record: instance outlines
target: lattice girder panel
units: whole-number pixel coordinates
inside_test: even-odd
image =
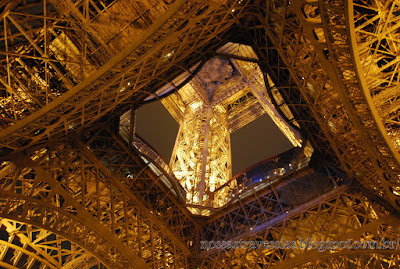
[[[264,29],[267,37],[263,43],[276,48],[261,51],[269,64],[266,69],[271,71],[271,77],[291,109],[297,113],[302,102],[308,107],[310,113],[324,134],[311,139],[315,141],[321,138],[327,142],[327,146],[322,146],[317,143],[313,146],[319,150],[334,153],[348,174],[357,178],[363,185],[372,190],[381,197],[390,201],[393,206],[398,207],[393,189],[398,185],[398,167],[396,159],[385,139],[385,134],[380,131],[379,124],[370,113],[360,85],[358,82],[356,68],[353,64],[351,48],[345,25],[345,5],[340,1],[326,3],[284,2],[271,1],[267,5],[268,11],[263,19],[267,24]],[[286,77],[286,81],[281,85],[275,78]],[[304,114],[295,117],[300,123]]]
[[[64,149],[56,149],[54,153],[50,151],[48,155],[52,156],[43,167],[49,166],[49,172],[56,178],[66,178],[64,184],[73,190],[73,199],[84,205],[86,210],[109,229],[120,241],[130,248],[152,268],[168,267],[171,263],[181,266],[186,265],[188,261],[186,255],[189,255],[188,243],[177,237],[185,233],[185,229],[194,225],[182,216],[167,203],[160,203],[159,207],[171,207],[163,211],[158,208],[148,207],[148,201],[139,196],[135,196],[128,187],[135,184],[145,186],[147,197],[151,198],[157,194],[150,191],[150,186],[154,184],[157,178],[144,162],[136,163],[129,161],[129,154],[125,151],[118,150],[114,152],[107,150],[106,154],[107,159],[98,160],[94,153],[95,149],[95,142],[88,147],[94,152],[89,151],[87,147],[78,142],[74,142],[74,146],[68,146]],[[158,220],[162,211],[166,224],[180,226],[172,232]],[[108,167],[103,163],[116,163],[121,157],[125,166],[121,169],[116,165]],[[134,179],[127,177],[126,171],[130,172]],[[101,139],[100,134],[97,138],[96,143]],[[164,190],[163,197],[169,192]],[[57,167],[53,162],[59,163]],[[152,212],[153,208],[158,211]]]
[[[67,90],[73,85],[71,82],[72,77],[61,67],[60,60],[55,59],[49,48],[51,42],[44,42],[44,36],[50,40],[57,38],[49,31],[44,31],[44,21],[35,17],[35,14],[25,14],[20,6],[14,10],[5,12],[2,18],[3,37],[0,42],[1,53],[0,60],[2,62],[0,82],[2,86],[1,90],[3,99],[1,103],[3,108],[1,112],[4,119],[2,122],[2,129],[6,128],[9,124],[21,119],[42,107],[54,98]],[[54,20],[49,20],[47,24],[55,26],[55,20],[60,19],[55,12],[49,12],[48,16],[54,17]],[[81,64],[84,67],[84,63],[75,59],[77,65]],[[43,9],[43,4],[35,3],[38,7]],[[72,64],[73,59],[63,59]],[[43,48],[43,43],[47,44],[45,52]],[[53,89],[52,93],[48,88],[50,84]],[[45,64],[46,59],[53,59]],[[63,78],[63,82],[57,83]]]
[[[114,1],[106,7],[97,1],[83,1],[79,3],[73,3],[73,1],[34,1],[27,6],[20,5],[5,12],[3,20],[4,36],[0,43],[1,59],[4,64],[1,81],[4,87],[3,92],[7,98],[3,102],[3,114],[18,120],[26,116],[54,100],[87,77],[96,69],[111,59],[122,48],[114,49],[111,43],[117,43],[122,47],[132,42],[133,37],[142,34],[156,17],[162,14],[165,10],[166,6],[152,4],[143,6],[122,0]],[[126,21],[123,15],[115,16],[118,10],[129,13],[131,17],[131,25],[124,25]],[[145,16],[150,20],[145,23],[138,22]],[[138,14],[134,19],[131,14]],[[125,40],[127,35],[131,40]]]
[[[111,1],[106,4],[100,1],[79,1],[69,0],[67,1],[52,1],[52,3],[58,11],[68,18],[77,30],[80,38],[83,38],[88,45],[88,53],[96,55],[101,62],[105,63],[117,52],[122,50],[124,46],[132,42],[135,37],[141,34],[155,21],[157,17],[162,15],[169,6],[165,1],[159,2],[154,1],[136,2],[125,0],[119,0]]]
[[[174,264],[185,267],[188,263],[186,242],[182,242],[157,221],[157,214],[152,214],[138,199],[134,199],[126,188],[114,177],[109,177],[103,171],[99,161],[93,163],[93,156],[89,156],[82,148],[75,147],[64,141],[59,141],[54,144],[34,151],[31,156],[36,162],[30,165],[35,168],[23,168],[20,174],[15,170],[16,176],[10,175],[8,180],[3,183],[3,199],[2,216],[33,224],[44,229],[55,231],[89,249],[108,266],[115,267],[163,268]],[[179,223],[182,230],[185,220],[179,213],[173,210],[167,210],[165,215],[170,214],[169,219],[175,221],[184,220]],[[139,171],[136,177],[141,178]],[[8,172],[8,167],[4,173]]]
[[[356,1],[353,3],[349,3],[349,9],[348,13],[349,21],[352,25],[352,40],[355,51],[354,53],[359,60],[359,68],[367,95],[371,97],[370,102],[370,106],[375,106],[377,115],[384,125],[397,151],[398,149],[398,107],[397,103],[398,95],[397,91],[398,85],[398,61],[397,57],[398,45],[398,22],[397,13],[399,9],[399,1],[379,1],[372,3],[365,1]]]
[[[251,35],[253,47],[261,61],[259,65],[263,74],[269,98],[282,118],[285,119],[289,126],[300,132],[303,139],[310,141],[314,149],[336,165],[340,165],[334,152],[332,149],[335,145],[331,142],[332,140],[321,127],[320,123],[315,116],[315,103],[310,101],[307,97],[302,94],[301,88],[292,75],[294,73],[292,69],[286,65],[285,60],[279,55],[284,53],[268,38],[266,38],[266,30],[258,27],[249,27]],[[315,53],[311,53],[306,58],[311,57],[311,60],[316,57]],[[313,76],[317,77],[323,81],[326,77]],[[288,18],[289,21],[295,18]],[[271,87],[271,81],[274,87]],[[306,69],[310,69],[309,65]]]
[[[107,268],[101,262],[79,246],[68,240],[58,235],[46,230],[22,223],[6,219],[1,219],[0,224],[9,237],[7,241],[5,237],[0,240],[1,249],[0,258],[1,256],[0,266],[15,268],[79,268]]]
[[[203,261],[202,266],[209,268],[308,268],[308,263],[323,264],[326,259],[341,263],[341,258],[335,259],[339,256],[361,258],[369,257],[370,262],[375,260],[380,265],[380,259],[376,258],[380,256],[388,258],[394,257],[394,261],[386,261],[395,265],[398,259],[395,254],[395,249],[376,249],[362,250],[347,248],[321,246],[319,249],[309,247],[306,251],[304,242],[302,246],[299,240],[308,241],[345,241],[350,240],[351,244],[355,241],[377,241],[381,243],[382,237],[387,241],[397,241],[400,232],[397,218],[389,216],[389,212],[362,194],[359,189],[349,188],[343,185],[297,208],[284,212],[273,221],[259,227],[255,227],[250,231],[239,235],[231,240],[279,242],[277,247],[270,247],[240,248],[225,250],[215,250],[203,251]],[[286,242],[296,241],[296,248],[286,247]],[[347,264],[351,264],[351,258],[345,260]],[[304,263],[304,267],[295,267]],[[327,267],[332,268],[332,264]],[[330,251],[333,247],[334,251]]]
[[[96,222],[79,204],[74,201],[60,185],[58,181],[50,177],[43,169],[39,168],[34,169],[21,163],[17,164],[10,162],[6,162],[2,164],[1,209],[1,217],[33,225],[60,235],[83,247],[94,255],[108,267],[129,266],[129,262],[120,251],[121,247],[116,242],[112,243],[113,237],[111,233],[106,231],[104,226]]]
[[[231,175],[230,134],[228,128],[228,114],[226,109],[221,105],[212,105],[198,101],[194,101],[186,107],[184,118],[179,130],[171,159],[171,169],[186,191],[186,199],[189,204],[197,204],[204,205],[213,199],[208,196],[230,179]],[[226,194],[222,193],[218,197],[214,197],[215,200],[223,199]]]
[[[27,116],[22,120],[0,132],[3,146],[13,149],[29,146],[39,140],[70,133],[72,129],[76,128],[87,122],[93,122],[101,116],[112,110],[118,105],[134,97],[136,101],[141,100],[148,96],[150,92],[161,87],[178,75],[184,70],[188,69],[202,59],[202,54],[193,53],[193,50],[202,51],[216,47],[222,42],[214,38],[227,31],[241,15],[248,4],[244,2],[240,4],[234,2],[220,3],[205,1],[201,2],[177,0],[141,35],[134,42],[127,46],[80,83],[41,109]],[[235,10],[233,15],[231,9]]]
[[[292,174],[283,176],[270,182],[263,183],[258,187],[248,189],[241,193],[237,194],[235,198],[226,206],[222,208],[210,218],[202,228],[201,233],[202,240],[216,241],[229,240],[239,238],[241,234],[251,233],[256,227],[265,225],[286,212],[297,205],[305,202],[326,192],[334,187],[331,177],[326,175],[326,172],[317,171],[313,171],[309,169],[304,169]],[[314,191],[300,191],[308,188]]]
[[[400,158],[398,153],[399,149],[398,131],[399,127],[398,120],[398,72],[398,61],[397,57],[398,43],[398,19],[396,15],[399,9],[399,2],[395,1],[380,1],[372,3],[361,1],[357,1],[348,5],[346,16],[351,26],[349,30],[349,39],[353,48],[352,55],[356,60],[355,69],[358,75],[358,79],[361,86],[362,93],[358,93],[366,100],[367,107],[374,121],[373,127],[377,128],[383,133],[379,136],[375,134],[375,138],[383,141],[377,146],[381,154],[386,156],[388,166],[394,169],[398,164]],[[398,173],[395,181],[395,175],[388,175],[387,176],[389,183],[387,187],[390,193],[394,195],[398,206],[400,204],[399,194]],[[359,112],[366,114],[363,110]],[[384,141],[387,145],[383,144]]]
[[[146,159],[143,159],[136,149],[129,145],[120,137],[114,134],[106,128],[101,128],[94,131],[83,134],[85,146],[87,146],[96,158],[112,173],[115,178],[119,179],[122,185],[140,201],[153,217],[162,223],[164,229],[174,237],[176,242],[181,242],[181,248],[189,249],[189,241],[194,240],[195,232],[196,228],[188,210],[184,207],[185,203],[180,196],[176,196],[177,190],[174,194],[174,190],[163,182],[166,178],[157,165]]]
[[[353,164],[351,173],[356,176],[360,182],[368,188],[374,190],[380,196],[390,201],[392,205],[398,208],[399,204],[398,196],[393,189],[399,185],[399,155],[395,150],[374,110],[371,106],[370,96],[365,93],[365,87],[359,65],[359,61],[356,55],[357,49],[354,47],[352,27],[347,27],[346,20],[350,25],[354,25],[348,13],[349,9],[344,8],[350,4],[343,5],[341,1],[333,2],[322,2],[320,6],[323,31],[319,28],[320,35],[324,36],[327,43],[320,47],[315,46],[321,61],[329,72],[336,72],[336,79],[331,73],[330,77],[343,103],[344,108],[352,125],[353,130],[350,134],[357,132],[357,138],[362,146],[356,149],[358,155],[363,149],[368,159],[363,164],[365,168],[362,169],[366,176],[363,177],[361,173],[357,174]],[[372,179],[365,164],[372,166],[376,174]],[[379,185],[375,183],[371,185],[368,181],[364,182],[363,178],[367,176]],[[310,28],[309,23],[303,23],[310,37]],[[316,38],[321,44],[321,36],[313,39],[312,43],[316,44]],[[326,60],[330,61],[331,65],[326,65]],[[314,32],[318,30],[314,27]],[[347,32],[343,31],[347,28]],[[357,169],[361,170],[359,166]]]

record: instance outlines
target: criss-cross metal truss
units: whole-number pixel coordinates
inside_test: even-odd
[[[235,21],[232,17],[239,17],[248,4],[199,1],[175,1],[164,8],[155,0],[142,7],[129,1],[102,1],[45,1],[26,3],[35,7],[24,10],[24,6],[3,12],[4,36],[2,44],[4,75],[3,82],[6,100],[2,114],[4,119],[3,128],[1,132],[2,146],[12,150],[25,148],[37,142],[66,134],[88,122],[93,122],[121,104],[148,96],[154,88],[160,87],[204,58],[204,53],[192,54],[192,49],[204,52],[221,45],[222,41],[214,38],[225,33]],[[19,63],[20,58],[28,58],[36,67],[32,70]],[[125,9],[128,15],[136,14],[136,18],[119,16],[119,9]],[[104,32],[109,32],[106,38],[94,29],[99,23]],[[112,46],[114,38],[119,45],[119,49]],[[69,46],[58,48],[60,42]],[[89,65],[93,70],[81,70]],[[70,71],[71,66],[77,66],[77,70]],[[18,73],[22,78],[14,78]],[[76,56],[77,60],[67,58]],[[159,79],[154,79],[156,73]]]
[[[206,225],[204,238],[212,241],[223,240],[260,242],[262,246],[246,247],[240,247],[232,249],[211,249],[203,251],[202,264],[203,268],[306,268],[322,266],[329,261],[334,261],[326,268],[342,268],[357,267],[363,265],[369,268],[396,268],[399,264],[399,255],[396,249],[383,249],[379,250],[366,247],[361,248],[360,244],[375,241],[383,244],[382,238],[396,242],[399,235],[398,219],[394,218],[378,205],[368,199],[355,189],[325,181],[324,185],[320,185],[321,175],[317,181],[312,180],[313,173],[291,182],[270,188],[265,194],[254,193],[255,198],[248,200],[244,199],[233,218],[230,212],[226,212],[210,220]],[[293,200],[293,195],[303,183],[306,190],[313,186],[318,189],[313,193],[304,194],[301,198],[297,197]],[[322,195],[312,201],[306,202],[309,195]],[[334,241],[343,242],[341,247],[335,246]],[[281,244],[281,248],[275,248],[272,244]],[[294,208],[299,202],[303,205]],[[349,242],[348,247],[344,245],[345,241]],[[203,248],[207,249],[207,244],[203,244]],[[269,243],[264,248],[264,241]],[[286,209],[282,204],[287,205]]]
[[[219,207],[225,204],[229,199],[229,189],[235,188],[235,181],[230,180],[231,176],[231,156],[230,133],[253,121],[266,112],[294,146],[301,146],[302,140],[298,131],[285,121],[272,104],[265,85],[263,76],[259,66],[255,63],[233,59],[213,58],[205,64],[192,80],[178,91],[162,99],[163,104],[180,125],[170,163],[170,167],[174,174],[186,191],[186,199],[188,204]],[[250,47],[231,43],[223,47],[225,52],[237,52],[236,56],[253,56],[254,52]],[[125,126],[130,125],[130,118],[122,115],[120,125]],[[268,87],[275,88],[274,84],[268,76]],[[229,181],[231,187],[227,188],[220,188]],[[240,52],[245,49],[247,53]]]
[[[36,149],[24,156],[18,155],[3,163],[1,191],[1,216],[10,219],[15,219],[58,234],[84,247],[108,267],[119,268],[134,266],[140,268],[157,268],[166,267],[170,264],[188,268],[189,242],[194,240],[195,228],[187,209],[180,207],[177,195],[172,195],[172,191],[162,182],[167,178],[154,172],[156,168],[152,162],[133,154],[106,131],[90,137],[96,138],[80,142],[58,141],[54,144]]]
[[[6,236],[0,240],[1,257],[0,266],[3,268],[80,268],[107,268],[102,264],[88,252],[70,241],[58,235],[46,230],[30,225],[7,219],[0,219],[1,227]]]
[[[400,181],[398,80],[398,37],[400,2],[396,0],[319,0],[189,1],[181,0],[147,1],[119,0],[2,0],[0,4],[0,236],[0,266],[6,268],[197,268],[347,268],[352,267],[399,268],[399,252],[392,248],[377,249],[333,248],[329,250],[273,248],[204,249],[204,241],[236,240],[260,242],[308,239],[315,241],[330,240],[364,241],[385,239],[399,242]],[[271,100],[287,128],[301,134],[304,147],[274,158],[220,186],[215,192],[223,191],[228,199],[222,208],[200,206],[201,216],[193,216],[186,206],[184,191],[169,168],[150,146],[133,135],[133,123],[118,133],[120,116],[133,107],[138,108],[145,100],[157,99],[182,87],[199,71],[205,62],[215,56],[258,65],[263,73],[267,93],[259,90],[260,79],[245,81],[265,110],[263,100]],[[232,42],[251,46],[257,57],[249,58],[225,49]]]
[[[187,190],[186,198],[191,204],[203,205],[206,200],[209,200],[209,193],[214,191],[218,187],[230,179],[231,175],[231,160],[230,137],[228,129],[228,112],[226,108],[216,100],[221,89],[216,83],[222,84],[226,79],[235,80],[231,78],[233,70],[228,61],[220,59],[215,59],[205,64],[198,75],[188,84],[177,92],[166,98],[162,101],[164,105],[172,114],[177,116],[180,126],[170,163],[171,169],[183,187]]]
[[[267,38],[263,40],[258,39],[260,52],[269,63],[265,67],[266,72],[269,72],[276,84],[280,85],[279,90],[287,105],[304,120],[303,129],[309,129],[310,139],[317,139],[321,150],[334,155],[348,174],[354,176],[362,184],[391,203],[394,207],[399,208],[398,192],[399,178],[399,155],[386,130],[368,91],[368,86],[364,83],[366,75],[361,68],[361,63],[368,61],[368,57],[361,58],[356,41],[356,36],[353,28],[355,17],[368,17],[365,10],[353,13],[357,4],[349,2],[335,1],[308,2],[304,1],[288,2],[272,1],[267,4],[269,12],[266,16],[264,30]],[[305,116],[310,114],[314,117],[311,121]],[[316,131],[315,125],[320,126]]]

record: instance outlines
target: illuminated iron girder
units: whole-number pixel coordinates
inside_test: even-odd
[[[203,204],[205,200],[212,199],[208,196],[230,179],[231,175],[230,133],[228,131],[228,115],[226,109],[220,105],[215,106],[197,101],[193,101],[185,110],[184,120],[180,126],[171,160],[171,168],[177,178],[186,190],[186,199],[189,204]]]
[[[83,269],[106,268],[101,262],[79,246],[64,238],[58,235],[46,230],[22,223],[6,219],[0,219],[0,225],[8,235],[8,239],[4,238],[0,239],[0,265],[3,268],[57,268],[79,268]]]
[[[373,79],[364,80],[364,76],[374,78],[377,71],[382,69],[381,76],[388,76],[392,72],[390,68],[395,64],[389,56],[380,62],[378,52],[386,50],[390,54],[394,43],[384,41],[376,52],[370,53],[375,60],[368,60],[368,49],[377,42],[373,42],[374,34],[367,36],[368,31],[359,31],[370,23],[372,28],[380,24],[385,25],[382,29],[384,35],[393,35],[393,28],[385,26],[391,24],[391,14],[396,11],[397,2],[393,5],[380,4],[375,7],[363,2],[357,3],[357,8],[352,8],[352,3],[344,4],[340,1],[335,2],[334,8],[328,10],[324,4],[308,3],[289,4],[289,2],[276,3],[272,1],[268,3],[270,13],[268,13],[265,28],[270,39],[280,51],[281,56],[287,59],[279,68],[286,66],[296,75],[297,85],[301,85],[304,98],[308,99],[306,106],[315,107],[313,113],[336,154],[345,168],[372,189],[377,189],[377,194],[383,197],[388,197],[397,208],[398,202],[398,159],[396,147],[396,136],[395,123],[391,120],[386,120],[386,115],[393,112],[382,112],[381,104],[396,103],[392,101],[385,101],[386,95],[389,100],[394,100],[389,90],[379,91],[380,95],[373,93],[377,105],[373,104],[367,93],[374,85],[369,86],[365,83],[373,83]],[[24,132],[10,140],[4,141],[3,145],[13,148],[10,144],[15,142],[14,148],[18,148],[22,144],[33,144],[36,139],[49,138],[53,129],[61,124],[59,115],[64,114],[61,118],[64,122],[63,130],[59,129],[56,133],[67,133],[75,126],[79,126],[88,120],[93,120],[113,107],[110,103],[94,108],[98,104],[107,101],[119,103],[118,98],[104,99],[104,95],[96,95],[100,98],[95,101],[86,103],[85,107],[87,111],[74,114],[81,119],[69,125],[67,118],[73,113],[68,111],[75,108],[75,112],[82,107],[80,102],[78,107],[73,101],[68,108],[58,110],[58,116],[50,117],[47,112],[56,108],[59,104],[46,105],[63,96],[67,97],[64,92],[69,92],[68,85],[76,83],[72,75],[76,71],[66,74],[52,62],[65,61],[65,68],[70,69],[67,64],[86,66],[85,60],[78,62],[74,59],[66,60],[59,55],[55,59],[49,58],[49,63],[44,62],[46,51],[50,51],[51,45],[56,55],[58,50],[55,44],[60,41],[70,44],[67,38],[54,36],[50,38],[51,21],[68,22],[61,12],[40,3],[35,4],[44,8],[36,14],[29,14],[29,10],[17,9],[3,13],[3,20],[4,28],[9,30],[12,25],[13,30],[4,31],[4,60],[6,69],[2,81],[5,87],[7,97],[3,106],[5,110],[3,126],[7,127],[0,133],[3,137],[11,135],[15,131]],[[36,75],[35,71],[43,68],[30,68],[32,61],[24,62],[24,58],[33,59],[48,67],[48,74],[61,81],[62,86],[57,87],[57,91],[50,94],[44,94],[40,93],[39,87],[45,88],[48,83],[46,79]],[[45,107],[41,113],[36,113],[34,118],[43,120],[35,126],[38,128],[23,128],[31,120],[19,121],[37,110],[41,107]],[[343,55],[344,62],[329,58],[328,66],[335,62],[334,67],[323,70],[320,60],[333,55]],[[41,38],[46,36],[55,42],[47,42],[48,48],[40,48],[40,41],[30,36]],[[372,19],[356,27],[350,28],[363,20],[362,15],[371,9]],[[18,44],[27,44],[28,51],[7,51],[6,44],[13,48],[18,48]],[[22,77],[12,70],[14,62],[28,73]],[[362,66],[350,67],[350,58],[357,65],[360,61],[371,67],[364,73]],[[338,72],[348,72],[344,82],[334,76]],[[42,23],[36,24],[37,28],[29,26],[30,20],[21,18],[29,18]],[[321,92],[323,84],[320,80],[329,77],[328,86]],[[319,109],[328,103],[320,100],[336,100],[344,98],[348,101],[332,101],[323,109]],[[34,84],[27,85],[20,79],[33,78]],[[318,73],[315,69],[319,69],[320,74],[317,79],[309,76],[311,69],[314,74]],[[363,166],[362,172],[350,171],[352,167],[358,167]],[[66,45],[66,52],[71,53],[75,48],[71,45]],[[338,127],[349,121],[350,118],[353,127],[346,126]],[[361,84],[362,89],[357,96],[353,95]],[[361,145],[367,145],[365,153],[361,153]],[[241,13],[241,9],[235,8],[235,16]],[[322,26],[313,26],[312,23],[320,21]],[[345,93],[344,85],[353,91]],[[75,101],[88,99],[82,95]],[[352,147],[344,146],[349,142],[354,142]],[[340,96],[335,96],[336,89],[340,90]],[[383,11],[377,14],[373,13],[379,8]],[[335,84],[335,91],[330,83],[331,79]],[[360,133],[371,134],[370,139]],[[335,16],[348,19],[334,20]],[[384,61],[388,62],[388,69],[383,65]],[[312,53],[313,47],[317,48],[316,54]],[[377,171],[386,170],[375,175],[373,171]],[[385,8],[391,6],[389,11],[384,13]],[[346,20],[350,27],[343,27]],[[303,35],[301,26],[307,29]],[[67,105],[64,98],[60,104]],[[348,13],[345,12],[344,6],[348,6]],[[378,187],[375,182],[384,182]],[[71,31],[78,28],[70,26]],[[352,137],[361,139],[356,142]],[[350,152],[354,147],[359,150]],[[40,14],[46,10],[46,16]],[[303,39],[311,41],[305,44]],[[46,120],[41,116],[48,115]],[[53,126],[47,129],[42,126]],[[366,103],[368,110],[362,105]],[[386,111],[395,111],[395,106],[394,108]],[[374,141],[372,146],[368,140]],[[55,28],[62,26],[55,24]],[[352,82],[346,78],[353,78]],[[293,64],[296,58],[298,63]],[[357,157],[348,157],[357,154]],[[43,36],[37,34],[43,32]],[[361,125],[356,121],[362,121]],[[359,160],[358,164],[353,160]],[[38,89],[32,92],[33,88]],[[33,56],[32,51],[36,51]],[[387,20],[386,24],[382,23]]]
[[[213,195],[215,190],[229,180],[231,176],[231,162],[230,133],[228,127],[228,108],[221,103],[221,94],[224,94],[224,90],[221,86],[225,80],[235,80],[232,67],[227,60],[219,59],[214,59],[206,63],[198,75],[178,92],[162,100],[164,105],[177,119],[180,125],[170,163],[171,169],[186,191],[186,200],[188,204],[199,205],[205,205],[206,201],[214,199]],[[222,197],[227,194],[221,193]]]
[[[94,218],[88,211],[82,210],[82,206],[79,206],[78,201],[67,194],[65,189],[61,188],[58,181],[50,176],[40,167],[30,168],[31,162],[26,168],[22,164],[18,165],[10,163],[1,170],[8,173],[3,176],[2,189],[2,207],[1,216],[9,219],[13,219],[34,225],[61,235],[88,249],[106,265],[110,265],[115,262],[116,257],[121,264],[129,264],[127,258],[122,258],[124,254],[128,256],[127,252],[132,252],[126,248],[120,245],[121,243],[112,238],[112,233],[99,223]],[[135,255],[130,258],[135,260]],[[30,162],[26,158],[24,162]]]
[[[271,117],[278,127],[294,146],[301,146],[302,141],[299,132],[285,121],[273,106],[267,92],[261,71],[257,64],[233,59],[214,58],[205,64],[197,75],[186,85],[178,91],[163,99],[161,101],[180,125],[170,163],[171,169],[186,191],[186,199],[189,204],[205,206],[211,205],[219,207],[228,202],[229,194],[225,192],[226,188],[221,188],[231,177],[230,133],[250,123],[260,115],[266,113]],[[233,44],[224,50],[235,53],[235,45]],[[230,188],[235,188],[234,181],[230,181]],[[122,115],[121,121],[127,121],[127,116]],[[249,46],[247,50],[254,53]],[[270,86],[274,87],[270,78]],[[216,188],[221,190],[216,192]]]
[[[288,124],[282,116],[278,113],[271,100],[267,93],[267,90],[265,84],[267,83],[268,87],[272,88],[276,88],[271,78],[267,74],[266,83],[260,69],[256,63],[246,62],[240,60],[234,61],[236,67],[243,77],[247,80],[247,84],[254,96],[256,96],[259,102],[263,107],[266,112],[276,125],[286,137],[290,141],[294,147],[302,147],[302,141],[300,133],[292,126]]]
[[[193,239],[195,231],[194,222],[189,212],[184,206],[184,198],[179,195],[180,191],[168,176],[159,168],[157,164],[151,161],[148,157],[138,153],[134,148],[125,143],[121,137],[115,135],[105,128],[86,133],[85,145],[90,148],[90,152],[84,149],[88,155],[92,156],[93,160],[97,160],[97,165],[109,169],[108,173],[121,181],[129,190],[129,192],[136,196],[136,206],[141,205],[140,208],[147,212],[148,218],[159,225],[164,227],[161,229],[172,238],[175,243],[181,247],[186,254],[188,254],[188,241]]]
[[[37,17],[29,13],[29,9],[18,15],[23,19],[24,26],[16,19],[16,15],[10,14],[16,24],[12,24],[6,19],[3,43],[4,59],[6,70],[3,71],[2,83],[7,91],[8,102],[3,105],[3,128],[0,132],[2,146],[7,147],[6,152],[31,145],[38,141],[67,134],[88,122],[92,122],[114,109],[131,98],[142,100],[150,95],[154,88],[160,87],[203,58],[202,54],[192,54],[188,47],[202,51],[221,45],[221,41],[214,37],[226,32],[235,21],[231,19],[233,8],[238,19],[247,5],[246,3],[226,2],[190,1],[178,0],[167,6],[165,11],[151,11],[159,6],[155,5],[145,12],[131,7],[133,14],[157,14],[155,20],[147,26],[143,24],[143,30],[137,31],[138,37],[113,54],[112,50],[104,52],[108,46],[102,46],[100,40],[93,44],[91,21],[82,14],[65,18],[64,12],[71,10],[78,13],[71,0],[61,2],[55,1],[51,14],[46,15],[47,5],[52,2],[37,3],[42,8]],[[92,52],[99,55],[100,59],[86,58],[96,68],[87,77],[81,80],[72,77],[64,65],[60,67],[52,62],[52,58],[46,54],[51,44],[45,40],[51,36],[49,19],[61,24],[63,30],[65,23],[72,36],[82,44],[73,43],[80,51],[79,59],[84,59],[87,53],[86,48],[95,48]],[[18,50],[18,44],[13,45],[21,55],[34,53],[38,61],[34,69],[27,68],[27,77],[32,77],[37,80],[34,93],[26,83],[11,78],[15,74],[10,58],[19,56],[8,53],[7,45],[14,34],[22,39],[21,43],[31,49],[27,52]],[[46,73],[57,82],[57,87],[47,87]],[[36,28],[30,24],[30,17],[40,20],[40,24],[35,24]],[[67,62],[85,66],[85,60],[77,62],[73,59]],[[78,12],[89,12],[88,8],[81,7]],[[35,100],[39,92],[43,100]],[[97,16],[106,16],[100,9]],[[88,4],[90,1],[78,2]],[[153,79],[157,73],[158,79]],[[121,1],[114,1],[114,5]],[[60,50],[55,49],[55,54]],[[45,48],[40,47],[44,44]]]
[[[141,159],[138,155],[130,153],[117,138],[112,137],[108,130],[100,130],[98,134],[85,142],[59,141],[29,152],[27,158],[21,155],[3,163],[1,191],[2,195],[0,216],[21,221],[61,235],[89,251],[105,265],[111,268],[153,268],[166,267],[170,264],[189,267],[189,241],[194,239],[195,230],[187,209],[180,207],[177,199],[163,183],[165,176],[156,174],[152,163]]]
[[[399,268],[399,254],[390,250],[355,250],[331,252],[279,250],[266,251],[250,250],[199,252],[199,241],[213,239],[241,239],[246,240],[295,239],[300,236],[321,239],[348,239],[399,238],[398,219],[389,215],[400,208],[399,190],[398,65],[398,1],[349,1],[345,0],[299,1],[139,1],[118,0],[12,1],[0,1],[1,36],[0,41],[0,134],[1,144],[0,213],[3,224],[13,227],[23,224],[31,230],[14,235],[27,245],[0,242],[2,267],[21,267],[18,262],[28,261],[27,268],[40,262],[47,267],[85,268],[91,265],[112,268],[204,268],[329,267],[336,268],[351,267]],[[168,83],[172,90],[180,86],[173,83],[182,72],[194,77],[194,66],[211,55],[256,62],[267,79],[267,94],[282,118],[300,129],[305,141],[309,141],[318,154],[339,167],[371,191],[332,183],[326,192],[317,193],[306,203],[304,198],[310,190],[323,190],[325,185],[317,180],[306,186],[304,192],[289,191],[297,203],[288,207],[279,191],[284,186],[295,186],[296,177],[310,170],[298,170],[276,177],[273,185],[263,181],[245,189],[238,184],[221,186],[231,199],[223,209],[208,211],[209,217],[193,218],[181,199],[179,187],[151,159],[136,152],[119,137],[107,131],[93,130],[82,134],[83,139],[71,138],[76,129],[86,127],[105,115],[111,118],[137,105]],[[244,57],[229,51],[218,51],[230,38],[252,44],[257,56]],[[48,246],[31,240],[30,231],[46,236],[50,241],[56,238],[51,255],[44,254]],[[262,113],[262,107],[256,105],[262,95],[246,96],[255,113]],[[243,121],[238,117],[227,126],[229,130],[237,129]],[[239,102],[232,105],[232,112],[239,116],[242,107]],[[69,241],[76,251],[67,252],[62,246]],[[58,257],[64,254],[72,262],[62,263]],[[68,140],[55,141],[56,137],[69,136]],[[8,155],[12,151],[22,151],[20,155]]]
[[[374,109],[359,81],[362,81],[361,70],[357,67],[355,55],[356,48],[352,42],[352,34],[346,24],[350,19],[345,7],[353,5],[339,1],[307,3],[299,1],[295,3],[272,1],[267,3],[269,10],[264,18],[260,10],[260,21],[264,21],[265,40],[258,39],[263,32],[258,28],[254,28],[256,48],[258,48],[261,59],[265,59],[268,64],[263,66],[263,70],[269,74],[299,123],[312,141],[314,146],[340,162],[345,171],[359,180],[363,185],[372,190],[379,196],[390,201],[392,206],[399,208],[397,192],[399,169],[397,154],[393,144],[388,140],[386,131],[381,128],[380,122],[374,114]]]
[[[238,198],[239,207],[235,213],[223,210],[209,221],[203,229],[204,234],[202,240],[229,240],[283,242],[296,240],[325,241],[357,241],[374,240],[382,242],[382,238],[392,241],[396,241],[399,235],[398,218],[394,217],[384,208],[363,195],[360,189],[346,186],[337,176],[331,177],[332,182],[322,173],[309,171],[304,175],[299,174],[296,179],[271,188],[269,191],[255,193],[245,198]],[[385,268],[385,262],[393,268],[398,264],[399,257],[395,249],[374,249],[364,250],[333,247],[334,252],[317,250],[310,247],[307,251],[303,248],[246,248],[201,250],[201,268],[307,268],[314,264],[324,264],[328,261],[334,261],[328,268],[347,268],[335,265],[341,261],[350,264],[360,261],[380,265],[376,268]],[[299,192],[302,188],[316,191],[315,194]],[[269,202],[262,202],[265,198]]]

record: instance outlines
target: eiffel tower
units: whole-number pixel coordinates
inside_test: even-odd
[[[399,58],[400,36],[400,1],[329,0],[0,0],[0,268],[236,268],[400,268],[400,154]],[[261,162],[235,177],[231,176],[230,133],[267,113],[293,145],[293,149]],[[135,133],[135,112],[145,104],[159,99],[180,125],[171,161],[166,161],[144,140]]]

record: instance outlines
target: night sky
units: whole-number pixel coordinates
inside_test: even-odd
[[[157,101],[144,105],[137,110],[136,119],[136,130],[139,135],[143,138],[164,157],[168,164],[171,156],[179,126],[175,120],[161,103],[160,101]]]
[[[233,168],[232,175],[237,173],[260,161],[285,151],[293,147],[291,144],[281,132],[277,126],[273,122],[268,115],[263,115],[256,120],[231,134],[232,156],[232,164]],[[160,100],[143,106],[138,109],[136,118],[137,122],[136,129],[138,134],[142,137],[154,148],[169,162],[179,127],[177,123],[161,103]]]

